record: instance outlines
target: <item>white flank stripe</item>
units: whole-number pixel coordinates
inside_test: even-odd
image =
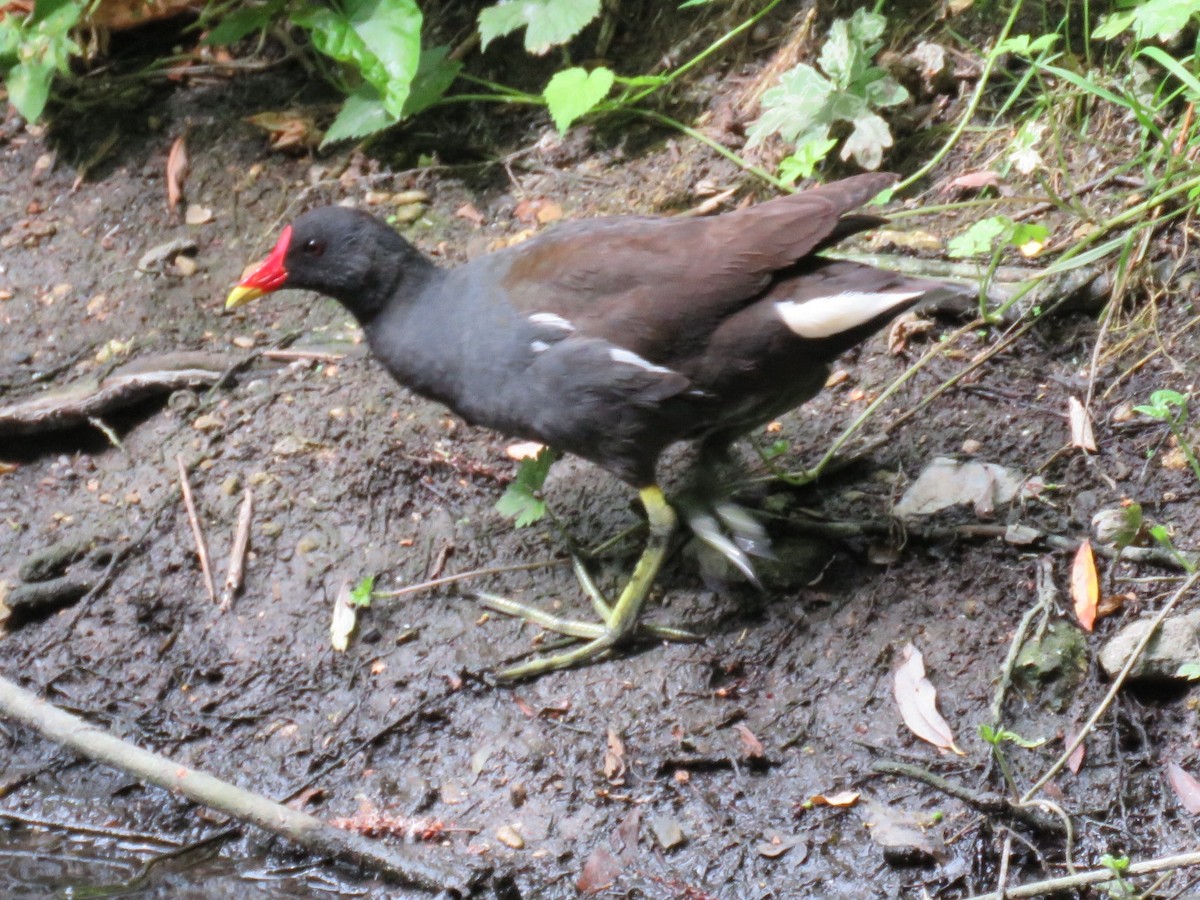
[[[556,327],[568,331],[574,331],[575,327],[572,323],[562,317],[552,313],[536,313],[528,317],[530,322],[535,324]]]
[[[621,348],[612,348],[609,352],[610,357],[614,362],[636,366],[646,371],[669,374],[673,371],[668,368],[655,365],[629,350]]]
[[[549,349],[549,344],[543,341],[536,340],[531,343],[530,348],[535,354],[539,354]]]
[[[850,330],[903,303],[922,295],[924,291],[877,293],[847,291],[840,294],[815,298],[804,302],[788,301],[779,301],[775,304],[777,312],[786,326],[798,336],[815,339],[828,337]]]

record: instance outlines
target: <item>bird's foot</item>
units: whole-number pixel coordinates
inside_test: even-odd
[[[684,520],[695,536],[706,545],[716,551],[733,565],[754,585],[762,588],[753,565],[752,558],[775,559],[766,529],[748,510],[726,498],[715,499],[704,495],[686,496],[676,503]]]
[[[635,617],[621,616],[621,600],[614,606],[605,598],[581,561],[573,557],[574,570],[581,586],[590,599],[600,621],[592,622],[558,616],[533,606],[490,593],[480,592],[476,595],[481,604],[494,611],[517,618],[582,643],[578,646],[562,652],[546,654],[526,662],[497,671],[493,676],[500,681],[513,681],[530,678],[604,658],[618,645],[637,640],[683,642],[702,642],[702,637],[686,630],[636,621]],[[623,599],[631,588],[627,587]]]

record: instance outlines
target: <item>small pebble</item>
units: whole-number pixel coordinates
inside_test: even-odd
[[[506,846],[517,850],[524,849],[525,845],[525,841],[516,829],[512,826],[505,825],[497,829],[496,836],[498,841]]]
[[[283,532],[283,526],[279,523],[269,519],[260,526],[260,532],[263,536],[270,537],[277,537]]]
[[[229,475],[222,483],[220,489],[223,495],[228,496],[232,496],[236,494],[240,487],[240,480],[237,475]]]
[[[664,850],[669,850],[682,845],[686,840],[683,830],[678,821],[671,817],[662,816],[654,818],[650,824],[656,840]]]

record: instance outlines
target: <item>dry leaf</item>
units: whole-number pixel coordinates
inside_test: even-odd
[[[514,460],[520,460],[536,458],[545,445],[531,441],[513,443],[506,448],[505,453],[510,458]]]
[[[1089,541],[1085,539],[1081,544],[1075,556],[1070,577],[1070,590],[1076,616],[1085,631],[1092,632],[1095,623],[1099,598],[1099,582],[1092,549]]]
[[[0,461],[0,475],[9,474],[16,471],[18,468],[17,464]]]
[[[1072,446],[1079,448],[1092,453],[1097,451],[1090,413],[1076,397],[1072,396],[1068,398],[1070,432]]]
[[[521,200],[517,205],[513,214],[516,219],[526,225],[545,224],[562,218],[563,210],[559,204],[542,198]]]
[[[579,878],[576,883],[576,887],[579,892],[585,894],[593,894],[601,892],[611,886],[624,867],[621,861],[608,850],[602,847],[597,847],[590,855]]]
[[[464,219],[478,226],[483,225],[486,221],[484,216],[472,203],[465,203],[456,210],[454,214],[456,217]]]
[[[623,777],[626,770],[625,759],[625,749],[622,741],[618,733],[610,728],[607,732],[607,747],[604,757],[603,769],[605,777],[610,783],[617,784],[623,783]]]
[[[958,176],[949,182],[940,190],[944,193],[954,193],[961,194],[980,190],[985,187],[1000,188],[1000,177],[995,171],[987,170],[981,170]]]
[[[189,204],[185,212],[185,224],[194,226],[208,223],[214,220],[213,209],[195,204]]]
[[[765,752],[763,745],[746,725],[740,723],[735,725],[735,729],[738,733],[743,745],[742,752],[745,759],[760,759],[764,758]]]
[[[331,643],[334,650],[343,652],[347,649],[350,636],[356,625],[356,612],[351,597],[351,584],[346,580],[339,589],[336,596],[330,625]]]
[[[174,212],[183,196],[184,186],[189,167],[189,163],[185,135],[180,135],[173,143],[168,156],[166,172],[168,207],[170,211]]]
[[[1200,782],[1175,762],[1168,762],[1167,767],[1167,780],[1186,811],[1193,815],[1200,814]]]
[[[889,352],[895,355],[903,352],[906,348],[910,337],[930,332],[934,326],[933,322],[912,311],[908,311],[895,319],[890,326],[887,340]]]
[[[1085,754],[1085,742],[1081,741],[1070,754],[1067,761],[1067,767],[1073,774],[1077,774],[1082,765]],[[1077,733],[1073,728],[1067,736],[1066,741],[1068,745],[1074,741],[1077,736]]]
[[[824,805],[834,807],[849,807],[855,805],[860,797],[859,792],[847,790],[828,795],[818,794],[810,798],[811,805]]]
[[[918,737],[930,743],[942,751],[951,751],[959,755],[965,755],[954,743],[952,731],[936,708],[936,689],[926,678],[922,655],[910,641],[901,650],[902,663],[895,673],[894,694],[905,725]]]
[[[264,112],[245,118],[247,122],[265,130],[268,134],[269,145],[272,150],[283,151],[301,151],[319,146],[324,134],[312,118],[302,114],[289,112]]]

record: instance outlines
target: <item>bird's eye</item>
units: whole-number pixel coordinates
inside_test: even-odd
[[[319,257],[325,252],[325,242],[318,239],[310,239],[303,244],[303,252],[307,255],[314,257]]]

